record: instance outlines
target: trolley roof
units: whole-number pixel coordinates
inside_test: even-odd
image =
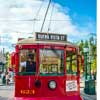
[[[46,41],[48,40],[44,41],[35,40],[35,38],[26,38],[28,39],[24,39],[17,42],[18,45],[23,45],[36,44],[53,44],[57,45],[55,44],[62,45],[66,45],[73,46],[77,48],[79,47],[73,43],[72,43],[68,41],[61,42],[55,41],[48,41],[50,40]]]
[[[68,41],[67,40],[67,35],[63,34],[47,33],[43,33],[37,32],[34,34],[34,37],[20,40],[16,43],[19,45],[23,45],[36,44],[46,44],[44,45],[49,44],[61,45],[65,45],[63,46],[67,45],[72,46],[78,48],[78,46]]]

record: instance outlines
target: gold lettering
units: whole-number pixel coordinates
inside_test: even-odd
[[[23,94],[35,94],[35,91],[33,90],[21,90],[20,93]]]

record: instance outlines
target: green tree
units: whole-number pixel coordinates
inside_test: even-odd
[[[79,48],[81,56],[83,53],[83,51],[84,43],[82,39],[80,43],[79,44]]]

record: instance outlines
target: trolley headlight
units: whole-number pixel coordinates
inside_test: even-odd
[[[41,86],[41,81],[40,80],[36,80],[35,82],[35,86],[38,88],[42,87]]]
[[[50,83],[48,84],[49,88],[53,90],[54,89],[57,87],[57,83],[53,80],[48,82]]]

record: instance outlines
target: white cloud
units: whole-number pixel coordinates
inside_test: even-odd
[[[2,36],[6,36],[6,39],[8,34],[11,39],[10,40],[8,39],[12,44],[17,42],[17,38],[22,37],[28,37],[33,35],[28,33],[37,32],[39,32],[40,31],[44,16],[45,12],[47,8],[48,2],[47,0],[44,0],[44,3],[43,0],[0,0],[0,32],[0,36],[2,33]],[[82,27],[74,23],[73,22],[72,18],[69,15],[69,10],[67,7],[66,10],[60,5],[56,3],[55,2],[54,7],[52,15],[52,20],[54,20],[50,22],[51,11],[52,9],[53,3],[52,3],[48,12],[48,14],[43,28],[43,32],[47,32],[48,31],[48,27],[49,25],[50,32],[65,34],[67,34],[72,37],[77,37],[78,39],[85,38],[90,31],[90,30],[92,31],[93,26],[91,22],[91,21],[88,23],[86,23],[86,26]],[[20,21],[23,20],[30,20],[34,19],[35,18],[38,20],[36,21]],[[42,3],[42,6],[39,13],[37,14],[37,10],[38,11]],[[51,23],[50,27],[49,24],[49,23]],[[35,15],[39,15],[37,16]]]

